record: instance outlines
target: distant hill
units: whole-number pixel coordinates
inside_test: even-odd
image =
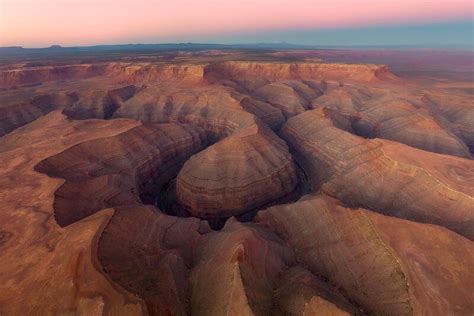
[[[247,49],[251,50],[260,49],[311,49],[318,48],[315,46],[299,45],[286,43],[268,43],[246,44],[234,44],[230,45],[226,44],[187,43],[151,44],[130,44],[108,45],[85,46],[65,47],[58,45],[54,45],[44,48],[24,48],[20,46],[8,47],[0,47],[0,57],[6,57],[10,56],[14,57],[29,56],[64,54],[91,53],[135,52],[137,53],[159,51],[172,51],[176,50],[187,51],[213,50],[215,49],[224,50]]]

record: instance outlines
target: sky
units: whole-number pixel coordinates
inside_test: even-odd
[[[259,43],[286,42],[290,43],[329,46],[356,46],[374,45],[379,46],[464,47],[473,48],[473,32],[474,2],[470,0],[234,0],[48,0],[0,0],[0,46],[46,47],[55,44],[67,46],[107,44],[199,42],[204,43]]]

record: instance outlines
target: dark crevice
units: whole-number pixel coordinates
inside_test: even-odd
[[[377,138],[379,134],[380,127],[378,124],[374,125],[366,121],[360,120],[356,120],[351,123],[352,132],[356,135],[365,138],[370,139]]]
[[[182,217],[187,218],[192,216],[188,210],[183,206],[178,203],[176,196],[176,176],[164,185],[158,193],[156,197],[156,205],[160,210],[166,214],[171,216]],[[209,226],[214,230],[221,230],[224,226],[229,217],[219,217],[217,218],[207,219]]]
[[[36,170],[57,177],[65,178],[66,182],[55,194],[54,206],[56,219],[59,225],[64,226],[71,224],[104,208],[139,204],[155,205],[167,215],[186,218],[192,216],[188,210],[178,203],[176,196],[176,178],[185,161],[198,152],[207,148],[223,137],[213,137],[211,130],[207,132],[206,144],[198,151],[186,157],[177,157],[172,161],[159,166],[150,161],[136,170],[115,170],[113,166],[107,166],[108,163],[99,169],[98,174],[92,174],[76,179],[69,178],[72,175],[63,175],[60,169],[56,170],[54,163],[62,163],[56,158],[50,161],[54,164],[42,163],[38,164]],[[295,160],[298,177],[298,183],[292,192],[282,197],[267,202],[255,208],[250,209],[235,217],[239,222],[251,222],[259,211],[275,205],[295,202],[309,191],[306,174]],[[134,96],[140,88],[133,85],[109,91],[102,98],[103,119],[108,119],[112,118],[123,102]],[[70,118],[82,118],[97,117],[96,108],[83,108],[76,103],[77,107],[67,107],[64,111]],[[221,230],[230,217],[226,215],[213,218],[198,218],[208,221],[210,227],[215,230]],[[110,187],[111,192],[119,192],[110,198],[105,191],[106,196],[100,197],[91,187]],[[84,201],[74,207],[74,214],[69,216],[67,214],[78,197]],[[169,98],[164,108],[167,113],[169,105],[173,103],[173,98]],[[72,101],[78,101],[77,94],[69,96]],[[65,173],[72,173],[71,169]],[[93,198],[96,193],[98,198]],[[206,116],[206,112],[201,114]],[[280,127],[282,122],[276,127]]]
[[[106,119],[106,120],[111,118],[119,108],[120,106],[119,102],[116,99],[111,97],[107,97],[104,101],[103,108],[103,118]]]
[[[51,94],[46,95],[40,95],[35,97],[30,100],[23,103],[4,106],[5,107],[0,107],[0,137],[9,133],[16,129],[29,123],[59,108],[55,101],[55,96]]]
[[[148,124],[139,126],[116,136],[103,138],[81,143],[42,161],[35,166],[35,170],[51,177],[62,178],[67,181],[56,191],[53,205],[56,222],[62,227],[72,224],[105,208],[123,206],[146,204],[154,205],[157,196],[167,182],[175,177],[187,159],[198,151],[208,147],[210,143],[205,138],[205,133],[187,125],[180,125],[183,130],[189,129],[200,138],[194,140],[184,148],[184,152],[174,152],[165,147],[158,151],[152,146],[156,146],[156,138],[167,131],[167,125]],[[117,152],[114,160],[110,160],[110,155],[106,151],[107,146],[112,146]],[[72,156],[84,162],[80,165],[69,166]],[[130,146],[135,146],[133,150],[122,144],[126,138],[130,139]],[[163,159],[167,158],[159,163],[158,157],[150,157],[150,152],[157,154]],[[124,159],[130,159],[128,163],[124,163]]]
[[[292,203],[298,201],[303,196],[309,193],[310,190],[306,173],[296,160],[295,162],[298,179],[298,184],[292,192],[282,197],[275,199],[256,208],[246,211],[239,215],[234,216],[234,218],[241,222],[252,222],[257,213],[260,211],[276,205]],[[176,196],[176,177],[167,182],[156,195],[156,206],[163,212],[170,216],[185,217],[192,217],[191,213],[183,206],[178,203]],[[221,230],[225,225],[226,221],[231,217],[228,216],[205,219],[201,219],[207,221],[213,230]]]

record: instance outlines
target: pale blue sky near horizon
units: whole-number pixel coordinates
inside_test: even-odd
[[[389,25],[377,25],[362,27],[300,29],[263,30],[239,32],[217,33],[202,35],[192,35],[169,37],[132,37],[123,39],[119,41],[114,40],[98,42],[90,45],[139,44],[185,43],[228,44],[284,43],[328,47],[375,47],[440,48],[454,48],[474,50],[474,21],[464,21],[442,22],[433,23]],[[58,42],[53,44],[64,46],[76,46]],[[23,47],[32,47],[27,44]],[[89,46],[80,44],[77,46]]]
[[[290,44],[320,46],[325,47],[373,47],[454,48],[474,50],[474,21],[460,21],[416,24],[390,25],[359,27],[333,28],[265,30],[208,34],[204,35],[192,35],[172,37],[132,37],[116,41],[104,41],[90,44],[94,45],[137,44],[186,43],[229,44],[286,43]],[[87,45],[70,45],[59,42],[53,44],[64,46],[89,46]],[[21,45],[25,47],[47,47],[39,46]]]
[[[190,36],[180,38],[172,42],[188,42],[234,44],[271,43],[286,42],[292,44],[331,46],[352,46],[409,47],[444,48],[469,48],[474,49],[474,21],[461,21],[415,24],[371,26],[365,27],[309,29],[276,30],[221,34],[202,36]],[[153,38],[148,38],[145,42],[154,43]]]

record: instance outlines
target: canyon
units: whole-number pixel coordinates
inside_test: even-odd
[[[446,78],[428,61],[411,70],[402,63],[387,66],[380,54],[372,64],[370,54],[360,57],[361,52],[216,50],[212,51],[177,51],[142,55],[114,54],[98,60],[97,56],[30,57],[0,59],[0,196],[0,315],[60,314],[105,315],[469,315],[474,309],[474,124],[473,83],[455,70]],[[399,51],[386,59],[402,60]]]

